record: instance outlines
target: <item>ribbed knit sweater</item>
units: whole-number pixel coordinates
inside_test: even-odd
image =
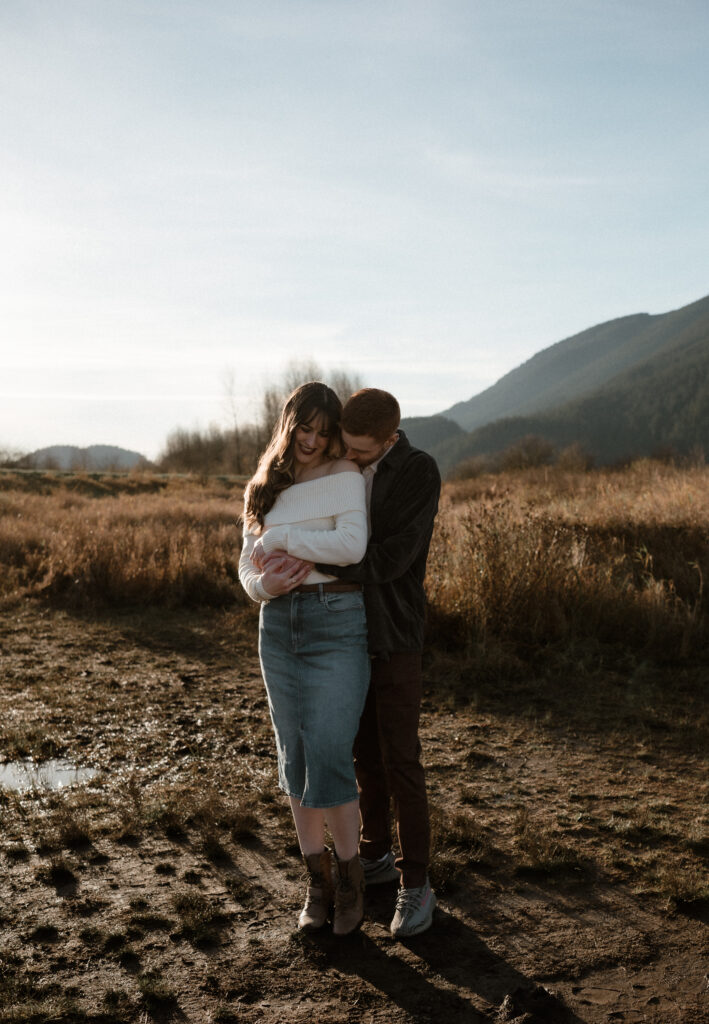
[[[263,602],[274,598],[265,589],[261,581],[261,572],[249,560],[255,544],[261,536],[266,555],[281,550],[304,560],[342,566],[357,562],[363,558],[367,545],[367,524],[364,480],[359,472],[347,470],[291,485],[279,494],[274,505],[264,518],[264,532],[259,535],[245,528],[239,567],[239,577],[243,587],[254,601]],[[334,577],[313,569],[304,582],[308,584],[332,581]]]

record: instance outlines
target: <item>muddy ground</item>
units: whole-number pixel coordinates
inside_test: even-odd
[[[395,895],[391,885],[367,892],[367,919],[358,935],[336,942],[328,932],[305,938],[294,927],[303,888],[292,828],[275,785],[275,760],[255,650],[255,617],[247,610],[81,618],[23,603],[0,615],[0,740],[3,760],[55,755],[100,772],[91,782],[70,791],[0,792],[0,1019],[13,1021],[358,1022],[570,1021],[687,1024],[709,1021],[709,947],[706,668],[639,666],[557,677],[478,680],[441,652],[428,658],[422,734],[437,839],[432,878],[440,900],[432,930],[403,944],[387,932]]]

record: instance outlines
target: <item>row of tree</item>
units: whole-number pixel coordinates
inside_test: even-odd
[[[315,362],[291,362],[286,368],[280,380],[267,386],[261,398],[260,409],[255,422],[241,422],[235,395],[235,383],[232,375],[226,383],[230,423],[227,427],[213,425],[204,430],[178,428],[171,432],[157,461],[157,467],[164,472],[181,472],[207,475],[222,474],[250,475],[254,472],[259,456],[270,438],[285,400],[294,389],[307,381],[320,380],[329,385],[344,403],[351,394],[363,386],[359,377],[338,369],[325,374]]]

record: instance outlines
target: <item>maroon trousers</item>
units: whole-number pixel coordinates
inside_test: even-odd
[[[391,849],[390,804],[393,808],[400,854],[395,862],[402,875],[402,884],[405,888],[423,886],[427,874],[430,851],[430,825],[424,773],[418,730],[422,690],[421,653],[401,653],[391,655],[388,661],[378,658],[372,660],[371,682],[354,747],[355,770],[360,793],[360,809],[362,824],[360,856],[372,859],[380,858]]]

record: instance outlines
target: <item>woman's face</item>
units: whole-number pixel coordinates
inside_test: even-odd
[[[294,460],[304,468],[317,466],[324,461],[325,455],[330,439],[330,435],[325,417],[322,413],[317,413],[306,423],[301,423],[297,425],[294,438]]]

